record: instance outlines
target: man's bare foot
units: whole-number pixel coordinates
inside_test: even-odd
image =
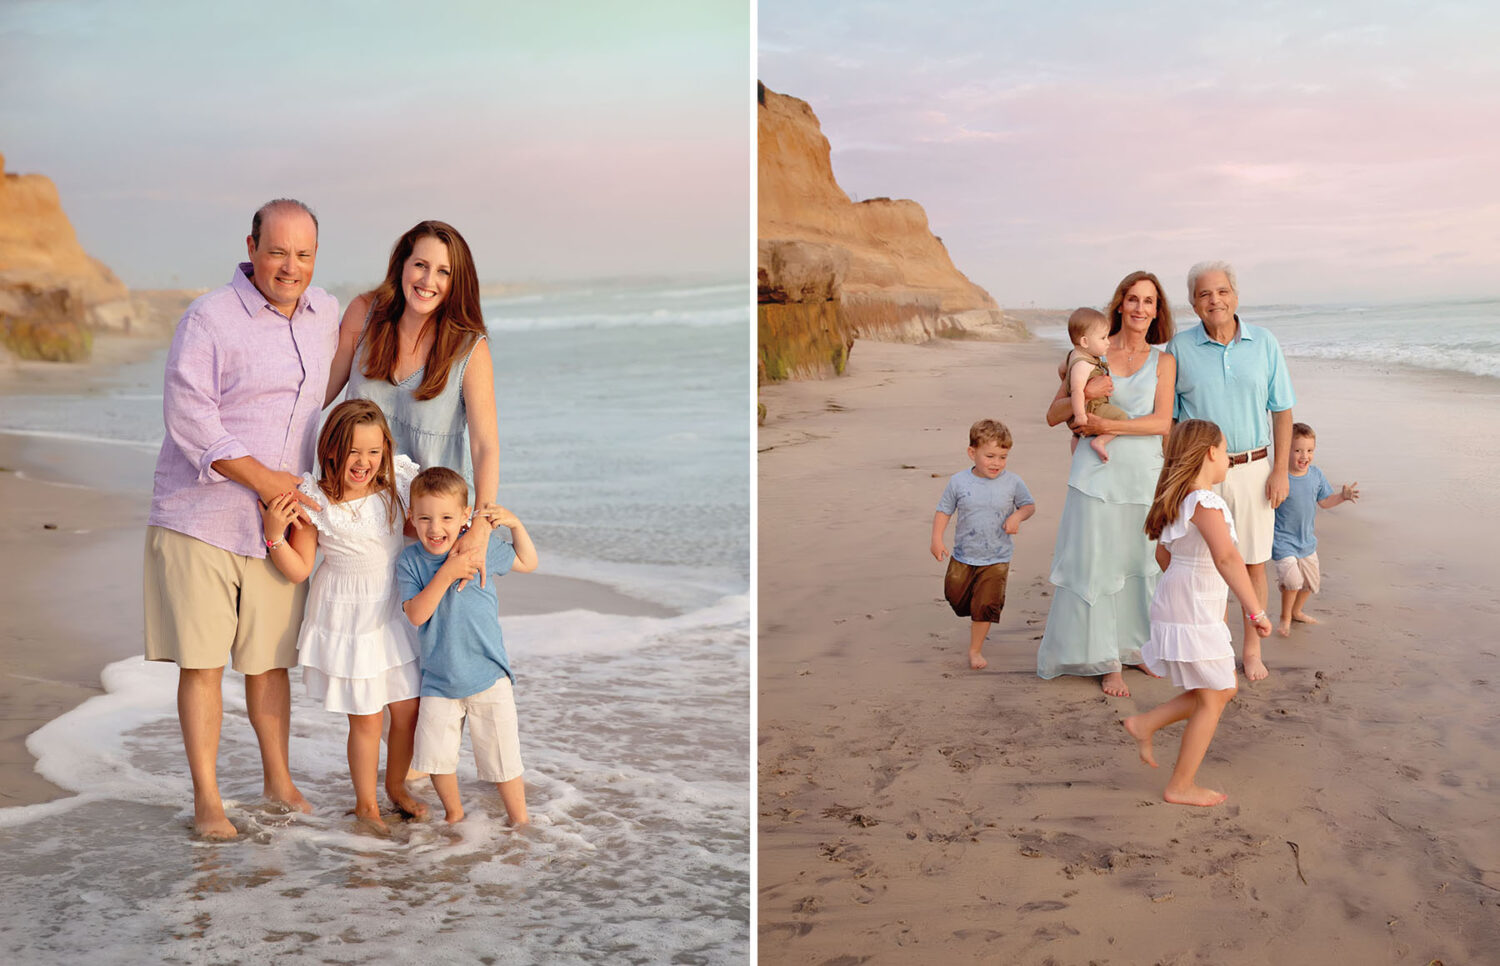
[[[1258,656],[1247,656],[1244,660],[1244,669],[1247,680],[1254,682],[1267,678],[1269,673],[1267,668]]]
[[[1101,680],[1101,688],[1106,695],[1118,697],[1130,697],[1130,692],[1123,679],[1120,671],[1106,673]]]
[[[393,792],[387,789],[393,810],[399,814],[403,820],[420,822],[426,820],[429,815],[429,809],[427,805],[404,790],[400,792]]]
[[[237,837],[238,831],[232,823],[226,817],[221,809],[215,814],[200,815],[195,814],[193,825],[195,833],[204,840],[211,841],[228,841]]]
[[[1122,721],[1122,725],[1132,739],[1136,741],[1140,758],[1146,764],[1154,768],[1159,767],[1154,758],[1153,747],[1153,734],[1148,732],[1143,734],[1144,730],[1137,721],[1138,716],[1130,716]]]
[[[1301,611],[1294,611],[1291,616],[1291,620],[1302,623],[1317,624],[1321,622],[1319,620]]]
[[[1096,452],[1101,462],[1108,462],[1109,458],[1106,443],[1096,436],[1091,439],[1090,444],[1091,448]]]
[[[1278,623],[1278,634],[1282,637],[1290,637],[1291,621],[1294,618],[1289,618]]]
[[[1194,785],[1182,791],[1174,791],[1169,788],[1163,794],[1163,800],[1169,803],[1208,807],[1220,804],[1227,800],[1228,794]]]
[[[986,668],[988,663],[986,659],[980,653],[971,651],[969,655],[970,665],[971,669],[978,670]]]

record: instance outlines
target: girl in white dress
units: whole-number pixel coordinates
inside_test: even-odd
[[[1228,590],[1232,589],[1261,638],[1272,630],[1263,604],[1259,604],[1239,550],[1232,517],[1225,502],[1209,488],[1223,481],[1229,468],[1225,439],[1215,423],[1190,419],[1174,427],[1165,443],[1164,461],[1144,530],[1157,543],[1156,559],[1163,572],[1150,605],[1151,634],[1141,653],[1147,669],[1156,676],[1168,676],[1186,692],[1152,710],[1126,718],[1122,725],[1137,743],[1142,761],[1157,768],[1152,747],[1153,733],[1167,725],[1187,718],[1177,761],[1162,797],[1169,803],[1210,806],[1225,802],[1227,794],[1198,786],[1195,779],[1223,710],[1236,692],[1235,665],[1229,629],[1224,620]]]
[[[388,831],[375,798],[384,710],[390,713],[385,789],[396,810],[406,817],[423,818],[428,809],[407,791],[404,780],[412,757],[420,684],[417,640],[396,599],[393,562],[403,547],[404,506],[417,465],[404,456],[393,456],[390,430],[378,405],[363,399],[344,402],[331,412],[321,432],[317,449],[319,479],[307,473],[298,489],[323,506],[322,510],[305,509],[312,526],[296,520],[299,504],[291,493],[276,496],[262,512],[269,558],[289,580],[313,578],[298,643],[300,664],[307,693],[330,711],[347,714],[349,722],[348,759],[356,797],[355,816],[381,831]],[[314,574],[314,558],[320,545],[325,558]]]

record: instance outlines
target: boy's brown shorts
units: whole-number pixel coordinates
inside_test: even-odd
[[[971,566],[950,557],[944,581],[945,596],[956,615],[970,618],[975,622],[997,622],[1004,605],[1009,566],[1008,562],[979,566]]]

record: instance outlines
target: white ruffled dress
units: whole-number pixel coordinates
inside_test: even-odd
[[[400,501],[392,523],[384,496],[376,494],[340,504],[329,501],[309,472],[298,489],[318,502],[324,509],[307,511],[317,529],[323,560],[314,572],[298,642],[299,661],[307,693],[329,711],[348,714],[378,714],[390,703],[420,695],[419,646],[415,630],[402,612],[394,577],[394,562],[403,547],[403,512],[409,500],[409,487],[420,467],[402,454],[394,459],[395,482]]]
[[[1234,654],[1225,617],[1228,589],[1198,528],[1191,521],[1198,506],[1221,510],[1233,540],[1237,540],[1233,519],[1225,500],[1208,490],[1195,490],[1184,499],[1177,519],[1164,529],[1158,541],[1171,553],[1170,565],[1157,584],[1150,606],[1150,638],[1142,649],[1143,660],[1153,673],[1169,678],[1180,688],[1221,690],[1236,687]]]

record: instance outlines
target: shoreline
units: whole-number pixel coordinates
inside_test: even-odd
[[[73,794],[38,776],[25,739],[35,730],[104,691],[99,679],[103,667],[119,659],[142,655],[141,558],[156,451],[138,446],[110,446],[58,437],[0,432],[0,501],[7,509],[0,521],[0,558],[8,561],[0,588],[0,612],[9,616],[6,632],[0,639],[0,807],[39,804]],[[654,618],[673,617],[678,611],[590,580],[543,573],[530,575],[510,593],[500,592],[502,617],[557,613],[581,608],[617,616]],[[94,486],[102,477],[111,481],[108,490]]]
[[[1363,499],[1318,516],[1324,587],[1307,609],[1324,621],[1266,641],[1270,680],[1241,688],[1219,727],[1200,779],[1229,793],[1229,803],[1209,810],[1167,805],[1160,798],[1181,726],[1159,736],[1160,772],[1140,765],[1118,722],[1177,693],[1169,684],[1127,671],[1131,699],[1105,698],[1092,678],[1037,679],[1034,660],[1050,597],[1048,570],[1066,486],[1068,442],[1040,418],[1056,387],[1056,346],[941,341],[915,346],[858,342],[844,378],[761,387],[768,415],[759,435],[759,936],[763,958],[791,961],[877,956],[899,946],[920,958],[1115,961],[1476,961],[1499,941],[1500,847],[1491,833],[1497,652],[1483,631],[1500,612],[1491,586],[1500,569],[1485,549],[1499,538],[1500,460],[1476,448],[1454,413],[1500,416],[1500,384],[1474,377],[1291,357],[1298,418],[1318,430],[1317,463],[1334,483],[1358,480]],[[927,533],[943,478],[964,467],[967,425],[984,415],[1005,420],[1016,438],[1009,465],[1034,493],[1039,509],[1017,537],[1006,608],[985,646],[988,671],[966,669],[967,628],[941,601],[942,568],[927,552]]]

